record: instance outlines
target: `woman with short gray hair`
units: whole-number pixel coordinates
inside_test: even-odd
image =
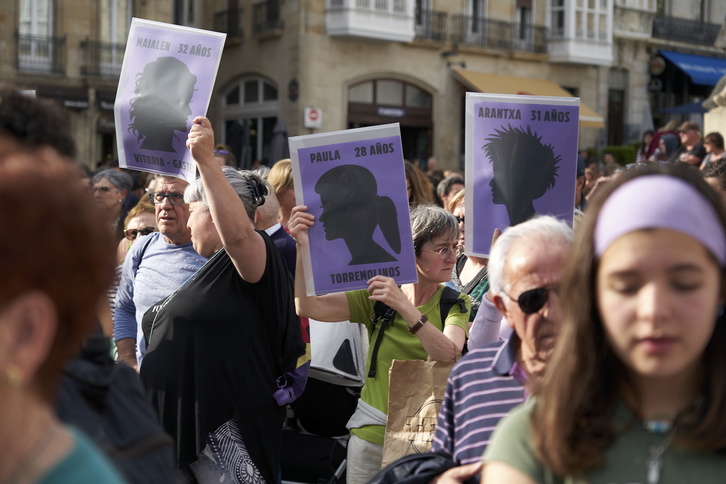
[[[469,296],[455,292],[457,301],[442,318],[441,308],[444,283],[449,280],[456,257],[458,228],[455,216],[441,208],[431,205],[420,205],[411,210],[411,218],[418,282],[398,286],[393,278],[380,275],[369,278],[367,289],[308,297],[305,287],[305,274],[301,254],[309,244],[308,229],[316,222],[305,206],[293,207],[290,223],[291,234],[299,245],[295,282],[295,296],[298,315],[329,322],[348,321],[365,324],[372,342],[376,325],[372,321],[376,302],[381,301],[397,313],[383,334],[378,350],[370,351],[367,364],[368,373],[356,411],[348,423],[351,433],[347,455],[347,483],[366,483],[381,469],[384,435],[388,409],[389,371],[393,360],[432,359],[442,361],[454,361],[461,352],[466,338],[470,306]]]
[[[253,220],[256,208],[265,202],[266,188],[258,175],[219,165],[213,155],[214,133],[207,117],[196,117],[187,142],[201,177],[187,187],[184,198],[189,204],[189,226],[194,249],[209,260],[181,287],[161,304],[151,308],[144,317],[143,325],[148,349],[140,371],[148,396],[159,415],[164,428],[176,441],[179,483],[238,483],[279,482],[281,439],[288,393],[284,387],[285,374],[294,370],[297,359],[304,351],[299,322],[294,310],[292,282],[285,263],[276,246],[265,233],[254,229]]]
[[[124,209],[124,200],[131,191],[133,186],[133,180],[129,174],[115,169],[107,169],[99,172],[92,178],[92,188],[95,200],[106,216],[110,229],[114,234],[117,242],[124,238],[124,221],[128,212],[128,208]]]

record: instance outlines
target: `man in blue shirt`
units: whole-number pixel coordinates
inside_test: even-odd
[[[146,349],[146,345],[141,327],[142,317],[148,309],[171,294],[203,265],[207,260],[194,251],[191,241],[191,234],[187,226],[189,211],[188,205],[183,200],[183,194],[188,182],[179,178],[168,176],[157,176],[155,192],[148,194],[155,207],[157,223],[159,232],[138,238],[130,249],[124,262],[115,304],[114,319],[114,338],[118,351],[118,360],[132,366],[137,372]]]

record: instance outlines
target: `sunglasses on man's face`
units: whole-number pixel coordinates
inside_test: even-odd
[[[504,293],[509,299],[518,304],[523,313],[528,314],[533,314],[541,310],[548,301],[550,291],[558,292],[558,285],[548,285],[525,291],[516,299]]]
[[[124,231],[125,237],[129,240],[136,240],[137,236],[141,235],[145,236],[157,231],[157,227],[152,226],[148,226],[140,229],[129,229]]]

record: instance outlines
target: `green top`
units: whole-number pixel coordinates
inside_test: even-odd
[[[393,360],[426,360],[428,356],[418,337],[409,332],[407,323],[397,312],[393,322],[386,330],[379,347],[375,378],[366,377],[365,384],[361,392],[362,400],[386,414],[388,407],[389,371]],[[375,301],[371,301],[366,290],[346,292],[350,310],[350,321],[365,324],[367,328],[370,342],[366,364],[366,376],[370,367],[371,356],[378,331],[373,332],[371,317],[374,313]],[[444,286],[441,286],[437,292],[423,305],[417,309],[429,317],[429,323],[440,329],[442,328],[439,302]],[[467,313],[461,313],[457,304],[453,305],[446,320],[445,326],[453,325],[461,327],[467,334],[470,305],[470,298],[462,293],[458,298],[466,300]],[[364,440],[382,445],[384,441],[385,427],[380,425],[367,425],[359,428],[351,429],[351,433]]]
[[[483,461],[488,462],[496,461],[507,464],[530,476],[535,482],[545,484],[647,484],[647,462],[652,446],[661,446],[669,436],[662,434],[653,434],[644,429],[629,409],[623,403],[616,407],[613,422],[616,428],[622,428],[623,432],[605,453],[606,466],[586,472],[585,480],[569,477],[557,478],[537,460],[529,426],[536,399],[535,398],[511,411],[498,425],[484,454]],[[726,457],[713,452],[700,452],[672,445],[667,447],[662,460],[663,464],[658,484],[720,483],[726,482]]]

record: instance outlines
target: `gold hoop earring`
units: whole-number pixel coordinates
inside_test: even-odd
[[[22,376],[20,371],[18,367],[14,365],[10,365],[6,370],[6,381],[8,386],[12,388],[17,388],[21,385],[22,381]]]

